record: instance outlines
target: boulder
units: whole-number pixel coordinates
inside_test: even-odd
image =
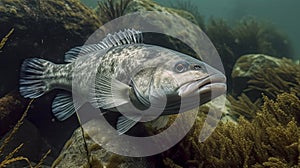
[[[282,63],[282,59],[276,58],[271,56],[260,54],[249,54],[247,55],[241,56],[236,62],[233,68],[232,75],[231,73],[233,86],[232,86],[234,93],[234,95],[240,95],[247,87],[248,89],[248,81],[252,79],[258,74],[262,72],[262,69],[273,68],[279,68]],[[256,95],[255,98],[256,96],[261,94],[257,93],[252,93],[252,95]]]
[[[8,131],[15,125],[22,115],[25,109],[25,104],[29,103],[28,102],[28,101],[21,97],[17,92],[18,91],[13,91],[4,96],[5,97],[0,98],[0,136],[4,135],[7,131]]]
[[[99,168],[106,167],[112,168],[116,167],[121,168],[155,168],[155,162],[153,159],[149,158],[127,157],[118,155],[110,152],[101,147],[96,143],[86,134],[84,134],[84,139],[81,128],[77,128],[74,132],[70,140],[66,143],[59,156],[52,165],[52,167],[57,168],[75,168],[95,167]],[[86,149],[88,149],[88,154],[86,150]],[[93,128],[96,129],[98,128]],[[85,137],[85,142],[84,140]]]

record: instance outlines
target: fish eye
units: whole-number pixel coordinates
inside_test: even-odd
[[[183,63],[178,63],[177,65],[176,63],[175,70],[176,72],[181,73],[187,70],[187,65]]]

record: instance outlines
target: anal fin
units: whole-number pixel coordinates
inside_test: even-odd
[[[52,105],[52,111],[54,115],[59,121],[63,121],[67,119],[72,116],[75,112],[75,107],[74,107],[72,95],[67,93],[59,93],[55,98]]]

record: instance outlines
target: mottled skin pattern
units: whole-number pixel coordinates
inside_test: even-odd
[[[142,44],[128,44],[94,52],[88,55],[79,57],[75,62],[68,64],[55,66],[47,73],[53,75],[51,85],[51,89],[56,88],[61,88],[72,92],[72,80],[75,80],[79,83],[73,83],[73,94],[75,92],[89,101],[92,96],[93,90],[95,83],[93,76],[102,77],[109,79],[115,79],[127,85],[131,86],[135,83],[135,87],[143,94],[141,96],[149,100],[149,95],[151,96],[153,90],[157,90],[171,98],[179,96],[177,90],[183,85],[189,82],[193,82],[208,76],[209,72],[204,68],[194,70],[192,66],[197,65],[202,66],[203,62],[183,54],[157,46]],[[176,72],[175,65],[181,62],[188,63],[187,70],[182,73]],[[173,101],[179,101],[176,97]],[[171,102],[171,104],[175,104],[178,102]]]

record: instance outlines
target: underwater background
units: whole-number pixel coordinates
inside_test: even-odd
[[[98,1],[90,0],[34,0],[30,1],[14,0],[0,0],[0,138],[0,167],[60,167],[64,168],[83,167],[222,167],[300,167],[300,67],[299,63],[300,55],[300,24],[298,20],[300,1],[294,0],[283,1],[279,0],[254,0],[250,1],[240,0],[105,0]],[[59,90],[50,93],[33,101],[20,97],[18,90],[18,83],[21,63],[27,58],[38,57],[58,63],[63,63],[64,53],[73,47],[82,45],[97,28],[113,19],[129,13],[140,11],[162,11],[178,15],[197,25],[204,31],[214,44],[223,62],[228,83],[228,91],[226,95],[227,103],[226,109],[222,109],[223,117],[215,131],[205,142],[201,143],[197,139],[209,109],[219,110],[209,103],[201,106],[195,125],[185,138],[169,150],[154,156],[142,158],[133,158],[120,156],[106,151],[81,132],[77,117],[73,116],[64,122],[57,121],[52,114],[51,109],[52,101]],[[154,41],[151,37],[145,41],[173,49],[197,57],[192,51],[183,44],[168,37],[160,37]],[[156,134],[162,131],[148,126],[140,126],[149,134]],[[170,116],[171,120],[176,116]]]
[[[299,10],[300,2],[296,0],[283,1],[279,0],[253,0],[249,1],[245,0],[186,0],[156,0],[154,1],[166,6],[173,6],[179,3],[179,4],[192,5],[191,10],[197,10],[202,17],[206,20],[208,20],[212,17],[225,19],[229,24],[234,24],[238,21],[244,17],[248,16],[252,16],[259,20],[265,21],[279,29],[288,36],[295,52],[294,57],[299,56],[300,52],[299,46],[300,32],[299,34],[300,23],[298,22]],[[93,8],[93,7],[97,6],[97,1],[89,0],[82,0],[86,5]]]

